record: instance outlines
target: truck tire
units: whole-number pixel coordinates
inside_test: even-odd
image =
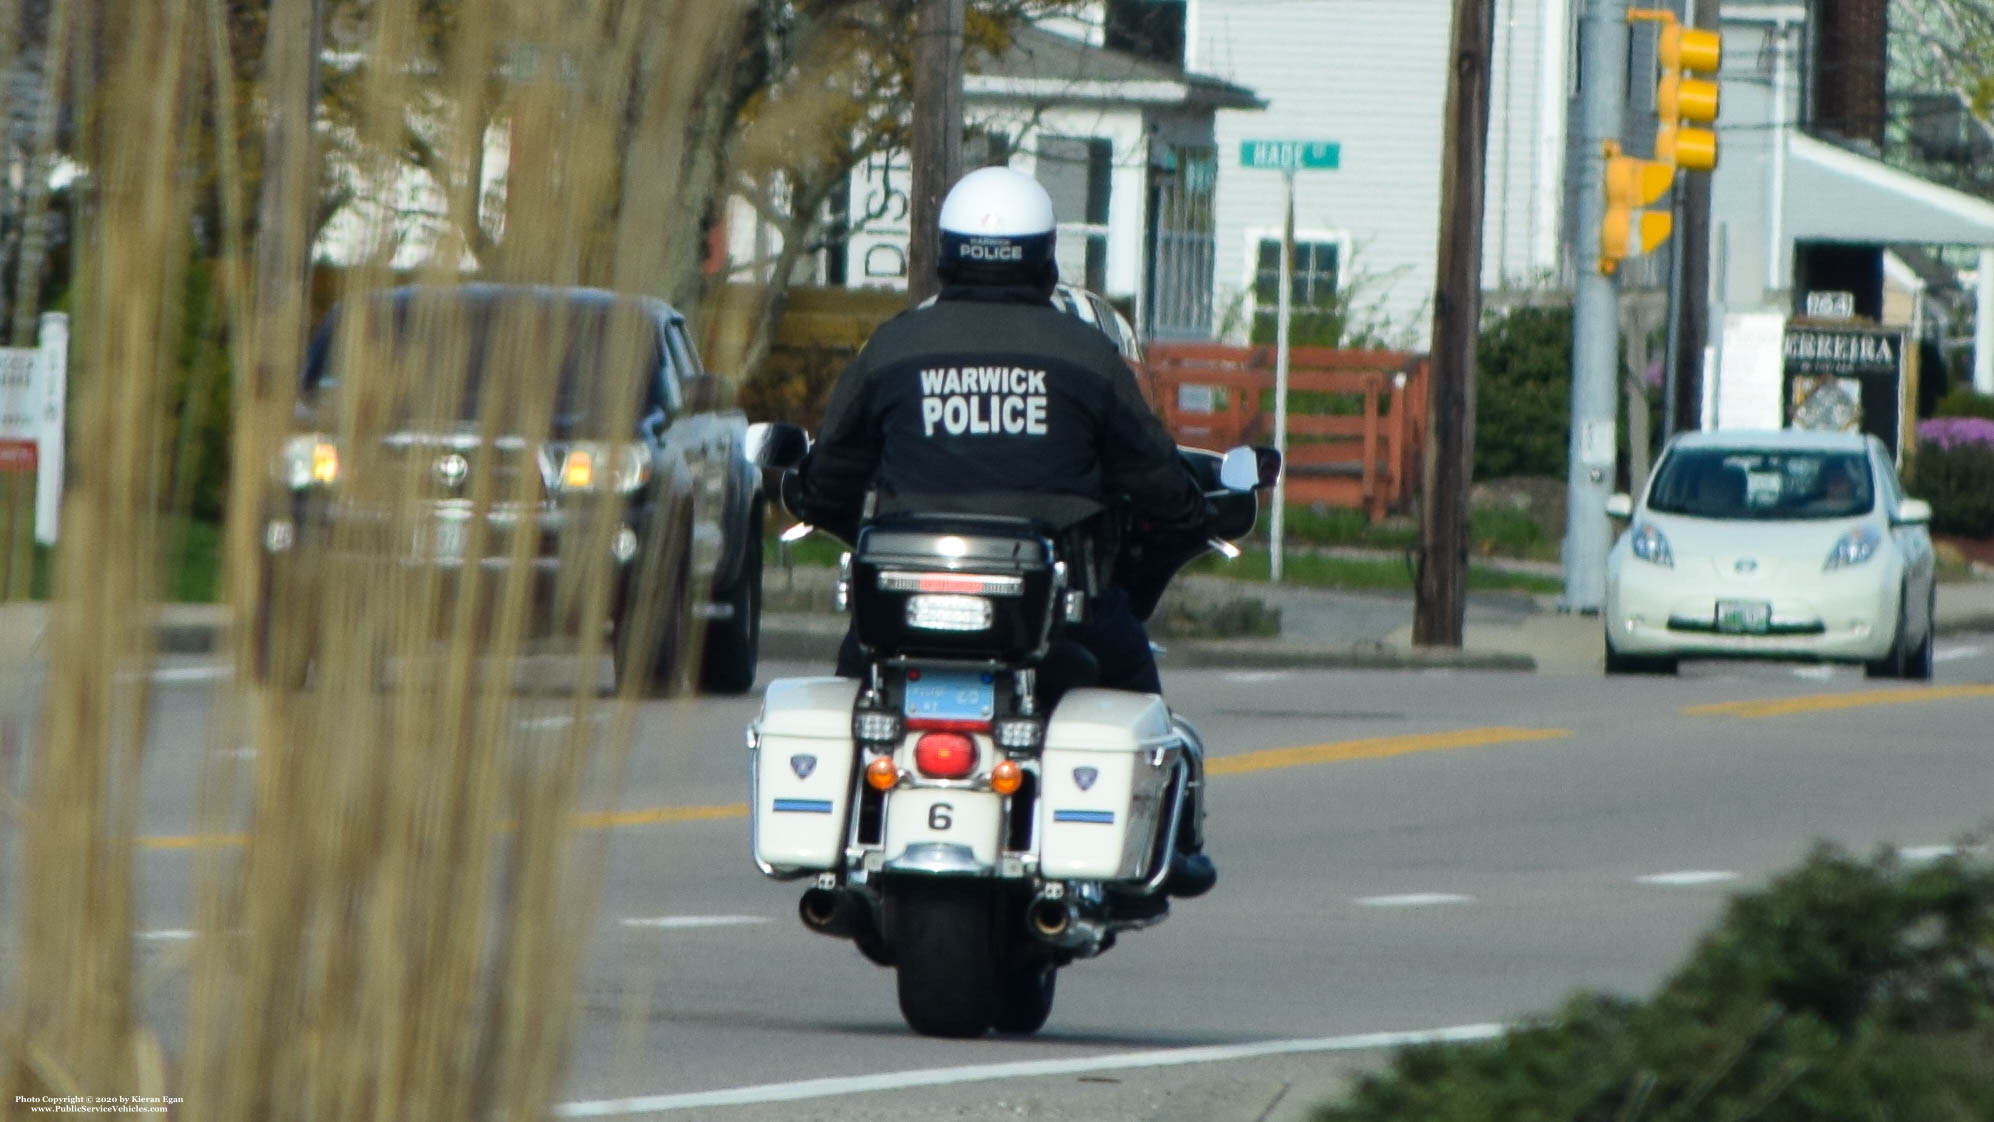
[[[708,623],[703,643],[700,682],[703,691],[736,696],[753,688],[757,671],[762,599],[763,551],[761,518],[758,513],[751,521],[739,570],[730,584],[716,592],[712,602],[730,609],[728,615]]]

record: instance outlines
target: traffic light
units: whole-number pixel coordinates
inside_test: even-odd
[[[1662,24],[1656,52],[1659,72],[1656,93],[1658,124],[1653,158],[1688,171],[1710,171],[1717,163],[1717,138],[1711,127],[1719,114],[1719,91],[1716,81],[1691,75],[1715,75],[1721,63],[1722,43],[1719,32],[1683,27],[1671,11],[1653,9],[1637,9],[1629,12],[1629,21],[1650,21]]]
[[[1604,190],[1607,206],[1601,229],[1600,272],[1614,274],[1621,260],[1648,252],[1666,240],[1672,231],[1672,214],[1668,211],[1643,209],[1663,196],[1673,184],[1675,169],[1671,164],[1622,155],[1618,144],[1610,141],[1605,144]]]

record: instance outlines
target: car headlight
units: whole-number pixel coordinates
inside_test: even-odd
[[[560,455],[554,478],[555,490],[566,493],[611,492],[625,494],[635,491],[648,480],[650,468],[647,449],[638,443],[617,445],[598,442],[576,442],[568,446]]]
[[[1636,558],[1658,565],[1672,568],[1675,563],[1667,538],[1653,524],[1643,523],[1633,530],[1630,542],[1631,551]]]
[[[320,434],[300,434],[288,438],[282,447],[277,468],[278,479],[294,490],[301,490],[314,485],[329,485],[337,480],[340,469],[339,456],[336,447],[330,439]]]
[[[1844,567],[1862,564],[1874,556],[1881,542],[1881,534],[1872,526],[1864,524],[1851,529],[1836,542],[1824,564],[1824,571],[1830,571]]]

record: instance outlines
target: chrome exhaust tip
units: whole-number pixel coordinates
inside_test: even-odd
[[[798,906],[799,917],[805,925],[813,930],[832,935],[848,934],[852,909],[843,890],[814,887],[803,893]]]
[[[1053,899],[1041,898],[1034,901],[1028,912],[1028,920],[1036,934],[1044,938],[1055,939],[1065,934],[1072,925],[1072,912],[1064,901]]]

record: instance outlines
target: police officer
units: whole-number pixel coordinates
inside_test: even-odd
[[[1022,515],[1065,530],[1101,512],[1112,496],[1127,496],[1136,517],[1156,532],[1198,533],[1210,514],[1208,504],[1166,430],[1145,403],[1118,349],[1101,331],[1053,308],[1055,220],[1050,198],[1035,179],[1009,168],[992,167],[967,173],[949,192],[939,213],[941,292],[933,302],[901,314],[877,330],[833,388],[818,441],[796,477],[793,510],[801,519],[829,527],[850,528],[863,517],[904,511]],[[1101,686],[1160,694],[1160,681],[1146,633],[1119,588],[1098,588],[1085,621],[1067,632],[1099,661]],[[1177,895],[1201,893],[1215,877],[1208,860],[1197,854],[1171,877]],[[855,640],[848,634],[838,672],[857,677],[864,669]],[[1198,850],[1195,826],[1187,848]]]

